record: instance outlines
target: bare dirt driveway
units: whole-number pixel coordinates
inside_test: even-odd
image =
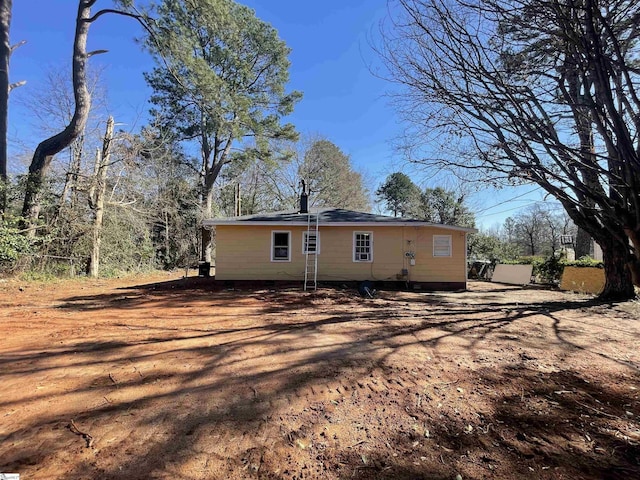
[[[640,305],[636,302],[600,304],[586,296],[473,282],[466,293],[381,292],[376,299],[363,300],[352,290],[323,289],[307,294],[296,288],[262,288],[229,289],[204,279],[159,275],[137,278],[45,284],[10,281],[0,284],[0,472],[20,473],[22,479],[478,479],[640,479]]]

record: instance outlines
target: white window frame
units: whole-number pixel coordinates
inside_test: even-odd
[[[272,262],[291,262],[291,231],[275,230],[271,232],[271,254],[270,254]],[[287,258],[275,258],[275,238],[276,234],[288,234],[287,251]]]
[[[308,254],[306,253],[320,255],[320,232],[312,232],[304,231],[302,237],[302,254],[305,255]],[[307,251],[308,245],[308,236],[310,233],[316,235],[316,251]]]
[[[353,241],[352,256],[353,262],[360,263],[369,263],[373,262],[373,232],[369,231],[353,231]],[[369,243],[368,248],[369,250],[368,255],[369,259],[363,260],[357,257],[357,241],[358,235],[369,235]]]
[[[452,235],[433,235],[433,257],[452,257]],[[446,240],[447,246],[446,244],[447,249],[446,253],[437,250],[437,244],[439,240]],[[438,248],[442,248],[441,244]]]

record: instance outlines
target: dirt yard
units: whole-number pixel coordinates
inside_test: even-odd
[[[640,479],[640,303],[600,304],[585,296],[472,282],[469,292],[451,293],[380,292],[378,298],[366,300],[350,289],[323,289],[307,294],[296,288],[261,288],[231,289],[204,279],[159,275],[139,278],[51,283],[0,282],[0,472],[20,473],[22,479],[484,479]]]

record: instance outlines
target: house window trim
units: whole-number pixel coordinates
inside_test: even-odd
[[[438,258],[448,258],[452,257],[452,235],[433,235],[433,257]],[[436,238],[446,238],[448,242],[448,254],[444,255],[436,253]]]
[[[352,256],[352,261],[355,263],[372,263],[373,261],[374,250],[373,235],[373,231],[353,231]],[[356,258],[357,235],[364,234],[369,235],[370,239],[369,246],[369,260],[361,260]]]
[[[282,263],[291,262],[291,245],[292,235],[290,230],[271,230],[271,248],[270,252],[271,262]],[[279,233],[284,233],[288,234],[288,238],[287,251],[288,254],[287,259],[281,258],[275,258],[275,235]]]
[[[308,253],[310,254],[314,254],[319,255],[321,250],[320,245],[320,232],[312,232],[304,231],[302,235],[302,254],[305,255]],[[310,233],[315,233],[316,235],[316,251],[314,252],[307,252],[307,242],[308,234]]]

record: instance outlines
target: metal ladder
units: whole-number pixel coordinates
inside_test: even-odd
[[[310,289],[317,290],[317,270],[318,262],[317,258],[318,240],[319,213],[316,213],[315,218],[315,222],[312,222],[312,215],[309,211],[307,222],[307,234],[305,267],[304,288],[304,292]]]

